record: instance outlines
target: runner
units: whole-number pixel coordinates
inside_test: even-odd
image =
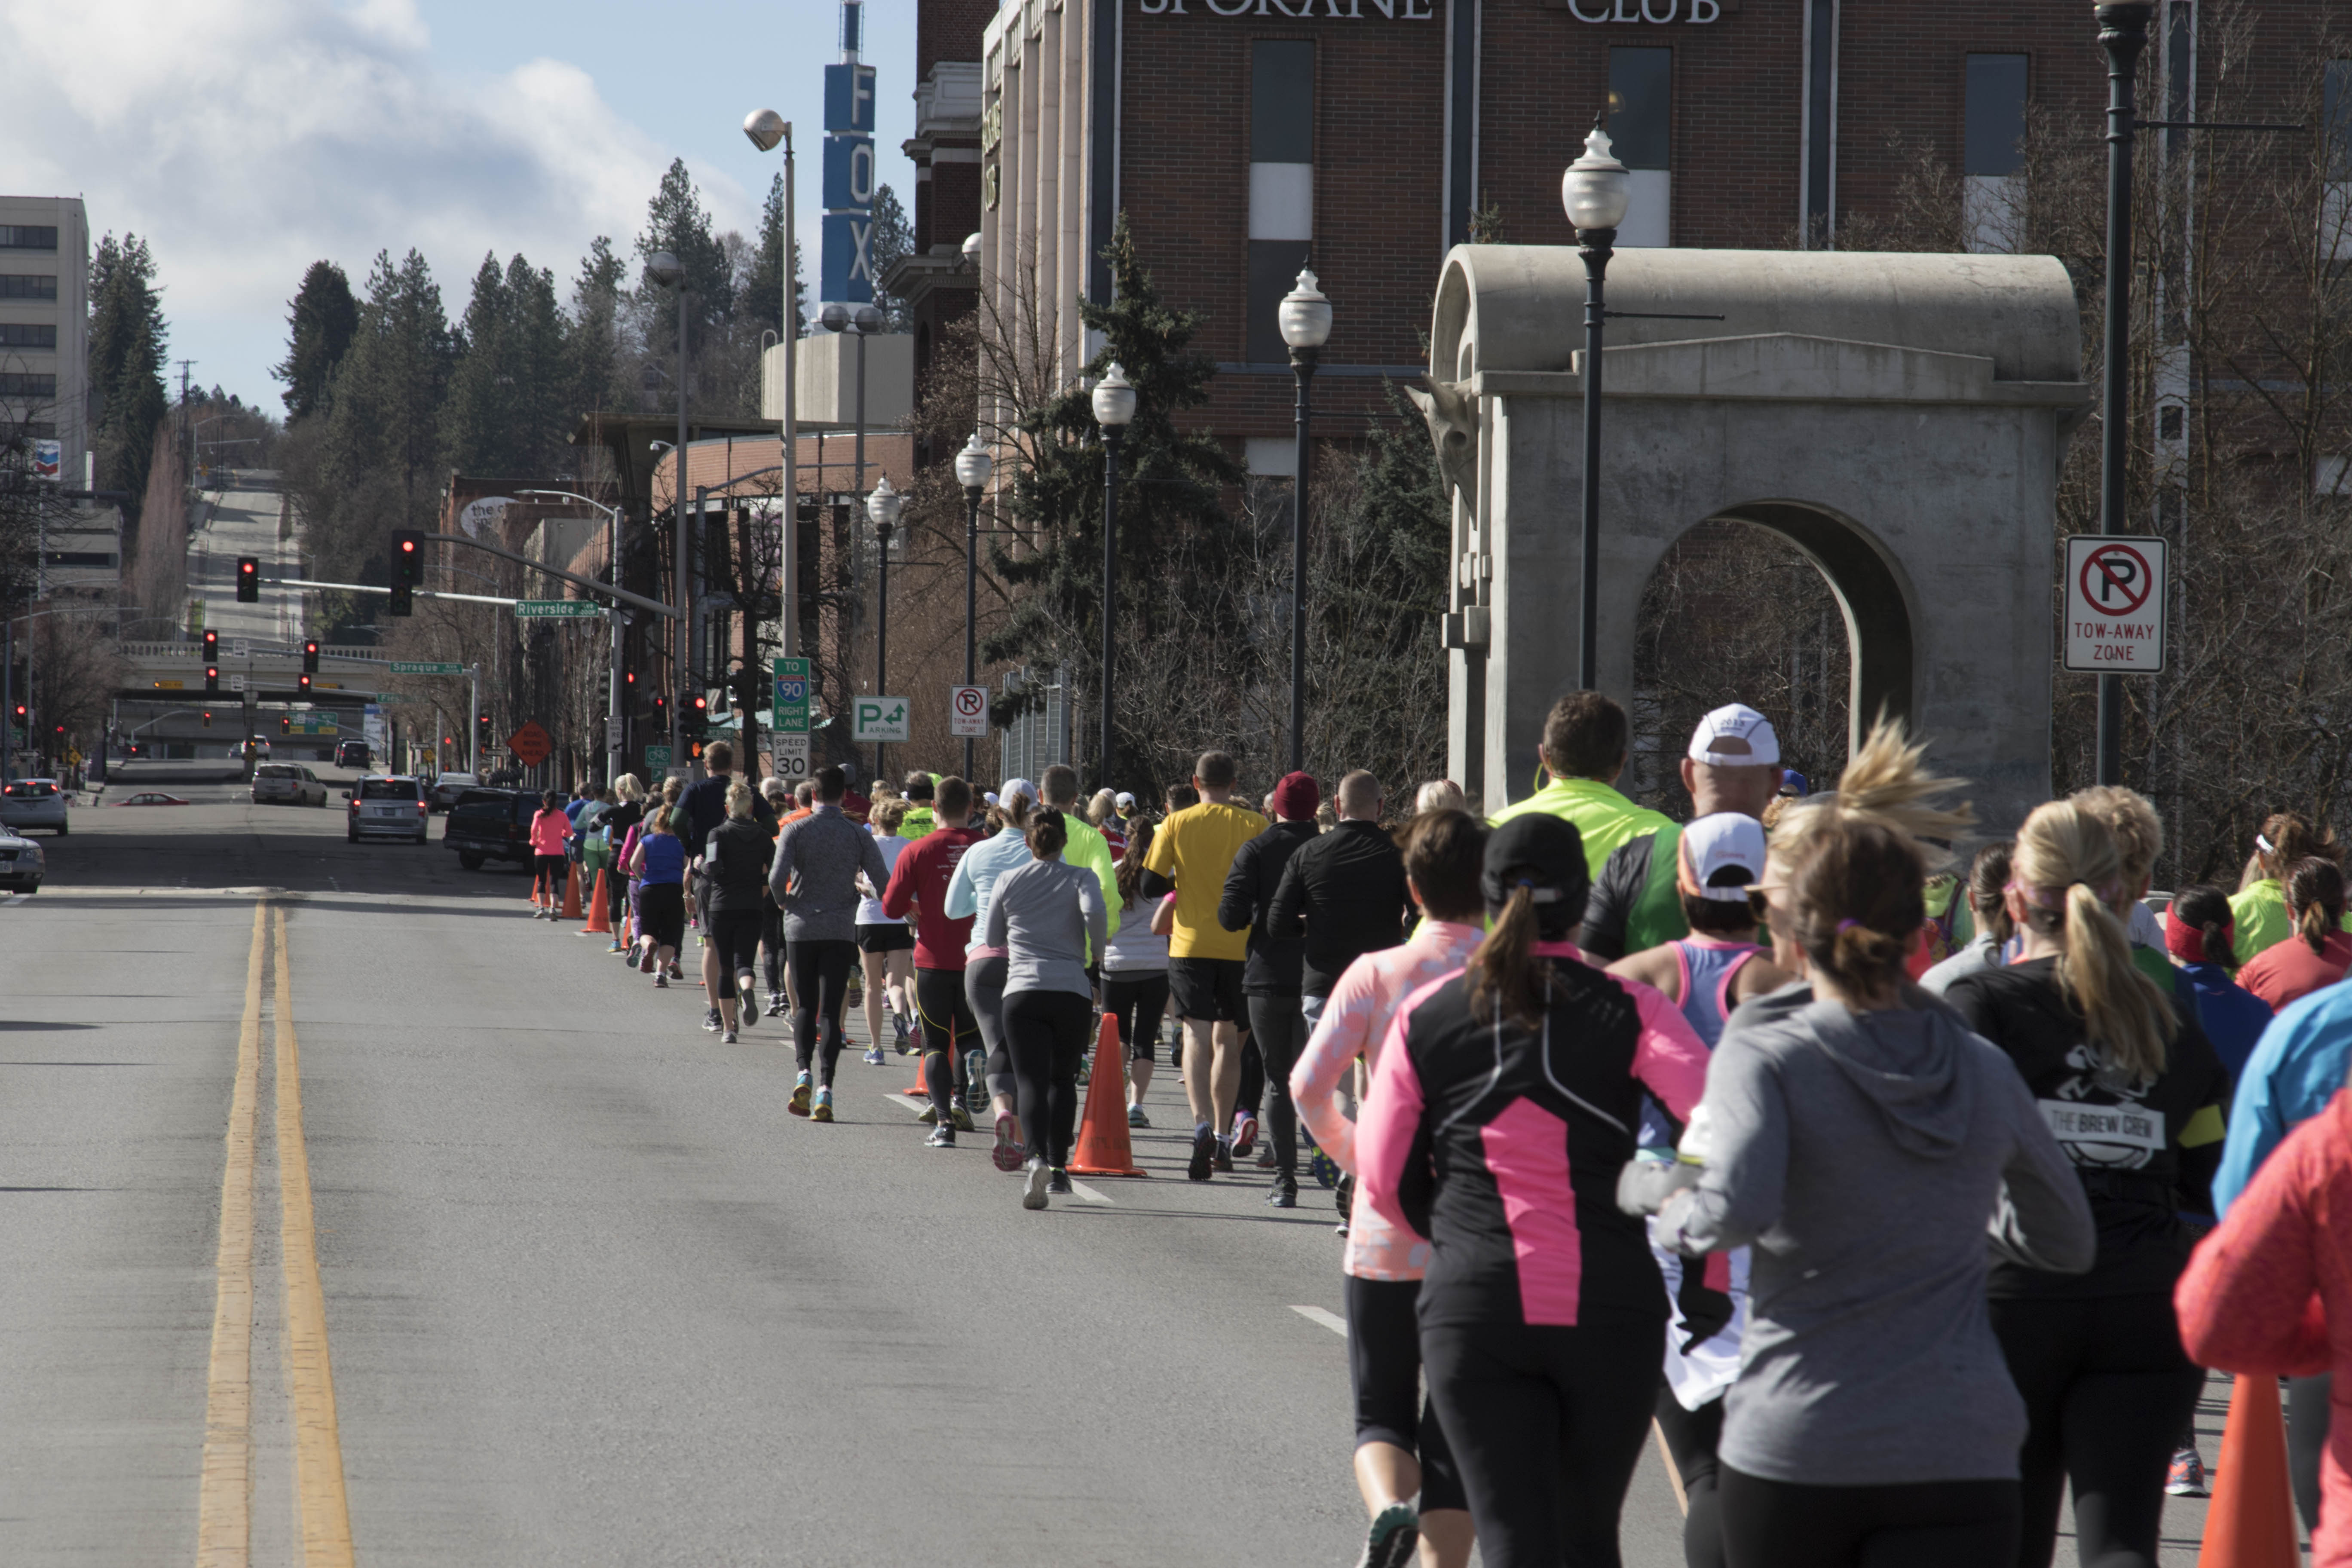
[[[562,795],[551,790],[541,795],[541,808],[534,816],[529,832],[533,852],[533,887],[534,920],[559,920],[567,861],[565,848],[571,825]]]
[[[642,822],[645,813],[643,784],[633,774],[623,774],[614,785],[618,803],[606,812],[600,824],[605,832],[610,850],[606,884],[608,921],[614,932],[608,952],[618,955],[625,951],[622,937],[628,904],[629,878],[624,868],[628,834]]]
[[[1131,837],[1137,826],[1142,819],[1136,798],[1130,792],[1120,791],[1116,794],[1114,801],[1117,820],[1121,832]]]
[[[1972,860],[1968,879],[1966,897],[1973,920],[1973,933],[1967,945],[1928,969],[1919,979],[1921,988],[1940,996],[1960,977],[2001,964],[2002,953],[2016,933],[2007,913],[2005,889],[2011,877],[2012,844],[2005,840],[1981,847]]]
[[[718,980],[716,994],[722,1020],[722,1044],[737,1044],[739,1025],[748,1027],[758,1016],[754,968],[762,923],[761,895],[767,886],[774,841],[753,816],[757,795],[749,785],[739,782],[730,784],[726,797],[728,819],[707,837],[703,850],[705,904],[703,923]]]
[[[992,884],[983,927],[985,945],[1006,952],[1003,1029],[1018,1087],[1019,1118],[1026,1134],[1024,1208],[1045,1209],[1049,1195],[1068,1195],[1072,1190],[1067,1171],[1078,1111],[1076,1077],[1087,1049],[1092,995],[1086,959],[1107,946],[1108,910],[1093,870],[1064,862],[1068,817],[1050,805],[1036,813],[1024,836],[1031,860],[1003,872]]]
[[[1622,844],[1674,825],[1663,814],[1634,805],[1613,787],[1627,761],[1629,732],[1625,713],[1614,701],[1597,692],[1579,690],[1561,696],[1546,719],[1540,747],[1543,770],[1550,782],[1532,795],[1493,814],[1491,825],[1497,827],[1529,814],[1549,815],[1576,826],[1594,878],[1598,879],[1610,855]]]
[[[2168,949],[2196,999],[2200,1023],[2234,1085],[2242,1077],[2250,1058],[2273,1016],[2271,1005],[2243,989],[2233,977],[2232,919],[2227,896],[2215,887],[2197,886],[2180,889],[2168,909],[2164,923]]]
[[[701,853],[709,837],[729,816],[734,751],[730,742],[717,741],[707,746],[703,758],[707,777],[685,788],[680,797],[686,831],[680,836],[695,849],[688,887],[700,922],[700,968],[706,996],[709,999],[703,1027],[716,1033],[723,1027],[716,1001],[721,991],[722,963],[711,938],[708,918],[710,896]],[[755,795],[751,800],[755,821],[765,819],[771,811],[765,800]]]
[[[643,825],[646,831],[638,837],[629,868],[637,880],[638,917],[644,957],[639,968],[653,974],[655,988],[667,988],[684,934],[684,879],[688,853],[675,831],[679,814],[673,805],[656,807]]]
[[[1423,1568],[1465,1568],[1474,1540],[1467,1501],[1438,1416],[1421,1393],[1421,1352],[1415,1313],[1429,1248],[1364,1205],[1351,1215],[1343,1265],[1355,1416],[1354,1474],[1371,1521],[1363,1563],[1378,1565],[1404,1563],[1419,1532]],[[1360,1070],[1374,1073],[1393,1016],[1409,994],[1461,969],[1484,936],[1479,883],[1486,832],[1465,812],[1442,807],[1418,815],[1408,830],[1402,859],[1408,888],[1424,917],[1411,941],[1371,952],[1349,963],[1335,983],[1290,1081],[1298,1112],[1318,1144],[1350,1180],[1357,1173],[1356,1121],[1343,1113],[1342,1084]]]
[[[1107,942],[1101,967],[1103,1014],[1114,1021],[1129,1059],[1127,1115],[1130,1128],[1148,1129],[1151,1124],[1142,1104],[1154,1073],[1156,1043],[1170,996],[1168,938],[1153,930],[1152,902],[1140,892],[1139,879],[1154,831],[1149,821],[1136,821],[1118,865],[1115,888],[1121,916],[1118,931]]]
[[[920,840],[940,825],[934,810],[939,779],[927,772],[912,771],[904,779],[904,796],[908,804],[907,813],[898,828],[899,835],[909,842]]]
[[[1125,826],[1119,819],[1116,808],[1117,795],[1106,787],[1097,791],[1089,800],[1086,815],[1087,822],[1101,834],[1115,863],[1123,857],[1128,836]]]
[[[2126,901],[2124,911],[2135,964],[2161,988],[2175,984],[2161,924],[2143,901],[2150,888],[2154,865],[2163,847],[2162,822],[2153,804],[2138,793],[2121,786],[2105,785],[2077,790],[2070,798],[2102,821],[2115,838],[2121,866],[2121,879]]]
[[[1686,1119],[1706,1081],[1706,1051],[1670,1003],[1653,990],[1588,967],[1572,943],[1589,888],[1590,859],[1572,824],[1536,812],[1497,827],[1485,845],[1481,889],[1493,929],[1462,975],[1423,987],[1404,1004],[1382,1049],[1358,1131],[1363,1201],[1433,1248],[1416,1306],[1422,1352],[1433,1398],[1467,1494],[1483,1561],[1492,1568],[1617,1563],[1618,1518],[1652,1419],[1666,1307],[1641,1221],[1615,1205],[1618,1172],[1636,1152],[1633,1134],[1644,1086]]]
[[[1680,830],[1674,846],[1682,915],[1690,935],[1610,964],[1608,973],[1651,985],[1675,1004],[1702,1043],[1712,1052],[1737,1002],[1770,992],[1794,978],[1773,964],[1756,942],[1759,919],[1751,889],[1765,879],[1766,841],[1760,823],[1745,814],[1721,813],[1698,818]],[[1748,1305],[1750,1255],[1747,1247],[1729,1250],[1727,1289],[1718,1290],[1685,1269],[1680,1257],[1652,1234],[1651,1247],[1664,1277],[1670,1314],[1664,1357],[1665,1384],[1657,1396],[1654,1416],[1670,1452],[1685,1500],[1684,1542],[1686,1568],[1720,1568],[1726,1560],[1718,1508],[1718,1452],[1726,1394],[1738,1373]],[[1637,1140],[1643,1150],[1671,1163],[1681,1131],[1645,1096]]]
[[[1238,771],[1232,756],[1220,751],[1202,753],[1191,784],[1200,801],[1171,815],[1154,838],[1139,886],[1149,900],[1176,894],[1170,970],[1171,989],[1185,1034],[1184,1083],[1195,1123],[1188,1179],[1207,1181],[1213,1166],[1231,1170],[1230,1144],[1218,1131],[1230,1126],[1240,1080],[1246,938],[1221,928],[1215,917],[1225,879],[1241,847],[1268,826],[1259,814],[1231,803]]]
[[[1094,872],[1109,917],[1109,929],[1114,935],[1118,930],[1117,855],[1101,831],[1087,820],[1078,808],[1078,777],[1074,768],[1055,763],[1045,769],[1040,778],[1042,804],[1066,816],[1066,847],[1062,856],[1065,862]],[[1100,962],[1098,948],[1088,954],[1090,970]]]
[[[2053,1560],[2063,1492],[2071,1483],[2079,1553],[2086,1563],[2154,1565],[2167,1471],[2205,1380],[2180,1346],[2171,1300],[2193,1238],[2179,1212],[2210,1213],[2208,1185],[2221,1153],[2229,1084],[2189,1005],[2132,965],[2123,917],[2122,860],[2113,836],[2096,815],[2070,800],[2045,804],[2029,816],[2018,835],[2007,905],[2024,942],[2017,963],[1961,979],[1946,994],[1972,1029],[2007,1052],[2079,1175],[2099,1228],[2096,1261],[2088,1274],[2061,1273],[2004,1261],[1990,1279],[1991,1322],[2031,1421],[2020,1465],[2023,1521],[2017,1562],[2032,1568]]]
[[[924,1119],[934,1126],[928,1146],[953,1149],[957,1131],[972,1130],[971,1113],[954,1093],[966,1050],[982,1037],[965,990],[966,949],[971,939],[971,920],[951,918],[947,911],[949,889],[960,862],[981,837],[965,826],[972,794],[967,781],[950,775],[935,785],[935,800],[942,825],[909,846],[897,859],[880,901],[884,914],[905,921],[911,911],[915,923],[915,1000],[924,1036],[924,1081],[931,1101]]]
[[[1466,795],[1460,785],[1450,780],[1431,780],[1421,784],[1415,794],[1414,807],[1416,815],[1443,810],[1467,810]]]
[[[772,889],[762,886],[761,942],[763,976],[768,994],[766,1016],[782,1016],[788,1009],[789,976],[781,913]],[[773,838],[781,833],[784,818],[793,810],[791,792],[780,777],[772,774],[761,781],[761,793],[775,817],[767,826],[772,850]]]
[[[1614,849],[1599,873],[1580,942],[1587,952],[1612,961],[1685,935],[1673,843],[1680,829],[1669,823],[1632,838]],[[1760,819],[1783,779],[1777,732],[1762,713],[1735,702],[1709,712],[1696,724],[1679,770],[1696,817],[1730,813]]]
[[[1190,784],[1177,784],[1168,786],[1163,799],[1162,824],[1178,812],[1201,804],[1200,791]]]
[[[1289,1097],[1288,1076],[1304,1044],[1306,1030],[1301,1013],[1301,968],[1305,945],[1296,919],[1278,929],[1268,921],[1276,892],[1293,857],[1318,837],[1314,817],[1321,795],[1315,780],[1305,773],[1285,774],[1268,798],[1275,823],[1239,848],[1224,880],[1216,913],[1223,931],[1245,934],[1246,945],[1243,989],[1252,1039],[1262,1064],[1261,1091],[1266,1100],[1274,1179],[1265,1201],[1274,1207],[1297,1205],[1296,1112]],[[1245,1153],[1257,1129],[1244,1082],[1227,1143],[1235,1153]]]
[[[911,993],[914,934],[902,921],[887,915],[880,896],[889,879],[876,880],[858,905],[857,935],[865,969],[865,1009],[870,1044],[864,1058],[867,1065],[884,1065],[885,1016],[888,1025],[887,1034],[898,1055],[910,1054],[913,1048]],[[891,797],[873,808],[870,836],[886,864],[893,868],[910,841],[898,834],[908,812],[904,800]]]
[[[2027,1424],[1985,1314],[1988,1215],[2003,1247],[2053,1269],[2082,1269],[2096,1241],[2084,1197],[2018,1073],[1906,979],[1905,960],[1923,917],[1926,868],[1908,835],[1834,797],[1792,814],[1809,822],[1795,846],[1775,841],[1767,876],[1775,914],[1810,970],[1809,1004],[1768,1024],[1748,1024],[1751,1002],[1730,1022],[1707,1068],[1706,1091],[1674,1165],[1638,1165],[1622,1190],[1630,1207],[1654,1208],[1660,1192],[1680,1185],[1657,1211],[1656,1235],[1688,1258],[1756,1243],[1743,1368],[1727,1400],[1720,1446],[1719,1507],[1723,1535],[1740,1568],[1986,1568],[2018,1561],[2018,1447]],[[1846,772],[1847,791],[1900,816],[1941,789],[1884,725]]]
[[[889,875],[873,838],[842,814],[840,804],[845,786],[843,771],[828,765],[816,773],[817,804],[812,815],[788,826],[779,838],[770,883],[782,910],[797,1005],[794,1016],[797,1079],[787,1110],[818,1122],[833,1121],[833,1079],[844,1037],[842,1016],[848,977],[858,963],[855,917],[859,903],[856,879],[862,870],[874,886],[887,885]],[[813,1101],[811,1079],[813,1061],[817,1071]]]
[[[2346,904],[2345,879],[2340,868],[2330,859],[2315,857],[2293,864],[2284,880],[2284,903],[2294,934],[2263,951],[2241,969],[2237,984],[2276,1011],[2321,988],[2340,983],[2352,964],[2352,934],[2342,928]]]
[[[2266,818],[2255,840],[2255,853],[2240,892],[2231,898],[2238,963],[2242,968],[2261,952],[2293,933],[2294,925],[2285,909],[2281,879],[2287,869],[2303,859],[2316,857],[2341,862],[2342,851],[2331,828],[2324,835],[2294,813],[2276,813]]]
[[[1002,784],[993,813],[1002,816],[1005,830],[970,847],[957,863],[949,886],[946,909],[950,917],[975,921],[966,955],[965,990],[985,1051],[982,1075],[993,1110],[995,1143],[992,1157],[998,1169],[1008,1172],[1021,1170],[1024,1160],[1015,1079],[1005,1039],[1003,1008],[1007,952],[1000,946],[992,946],[985,939],[985,914],[997,879],[1032,859],[1024,836],[1037,797],[1034,784],[1016,777]]]

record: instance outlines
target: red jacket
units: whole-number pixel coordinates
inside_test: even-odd
[[[2352,1568],[2352,1090],[2337,1091],[2325,1110],[2295,1129],[2261,1167],[2217,1229],[2198,1247],[2176,1289],[2176,1306],[2184,1348],[2199,1364],[2257,1376],[2335,1374],[2331,1429],[2322,1465],[2321,1521],[2313,1542],[2313,1568]]]
[[[885,913],[894,920],[906,920],[910,909],[915,911],[915,963],[919,968],[961,971],[966,967],[966,952],[974,916],[953,920],[945,917],[948,887],[958,863],[969,846],[981,841],[982,835],[966,828],[942,826],[921,837],[899,854],[880,900]]]

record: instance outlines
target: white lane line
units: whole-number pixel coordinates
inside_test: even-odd
[[[1344,1338],[1348,1335],[1348,1327],[1344,1319],[1322,1308],[1307,1305],[1292,1305],[1291,1310],[1309,1321],[1326,1328]]]
[[[1083,1201],[1107,1206],[1116,1206],[1113,1200],[1086,1184],[1072,1178],[1071,1184],[1075,1195]]]
[[[883,1096],[889,1103],[902,1108],[919,1118],[921,1111],[930,1107],[928,1100],[917,1100],[895,1093]]]

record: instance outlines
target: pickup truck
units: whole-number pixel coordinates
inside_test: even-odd
[[[529,826],[540,807],[540,795],[532,792],[477,787],[466,788],[450,805],[445,823],[444,843],[457,853],[460,866],[468,870],[478,869],[488,859],[506,860],[527,866],[531,863]]]

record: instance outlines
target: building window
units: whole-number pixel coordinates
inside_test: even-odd
[[[0,397],[53,398],[57,395],[58,375],[50,373],[24,373],[0,372]]]
[[[0,323],[0,347],[56,350],[58,328],[50,323]]]
[[[2336,261],[2352,261],[2352,59],[2336,59],[2326,63],[2323,88],[2322,134],[2325,172],[2321,220],[2322,253]]]
[[[2022,150],[2028,78],[2028,58],[2021,54],[1971,54],[1966,58],[1962,216],[1967,248],[1979,253],[2014,253],[2021,248],[2025,200]]]
[[[0,225],[0,249],[14,249],[56,251],[58,247],[58,229],[55,226]]]
[[[1627,217],[1618,232],[1618,246],[1662,247],[1671,243],[1670,160],[1673,50],[1664,47],[1628,47],[1610,50],[1609,132],[1616,156],[1632,173]]]
[[[1262,40],[1253,43],[1251,59],[1251,153],[1248,224],[1249,267],[1244,358],[1257,363],[1286,363],[1287,350],[1279,333],[1278,302],[1292,290],[1297,272],[1307,264],[1313,232],[1313,137],[1315,98],[1315,53],[1312,42]]]
[[[1801,144],[1801,242],[1807,249],[1833,248],[1836,161],[1838,39],[1840,15],[1839,0],[1804,0],[1802,94],[1804,107]]]
[[[25,300],[55,300],[58,297],[58,279],[54,275],[0,275],[0,300],[20,299]]]

